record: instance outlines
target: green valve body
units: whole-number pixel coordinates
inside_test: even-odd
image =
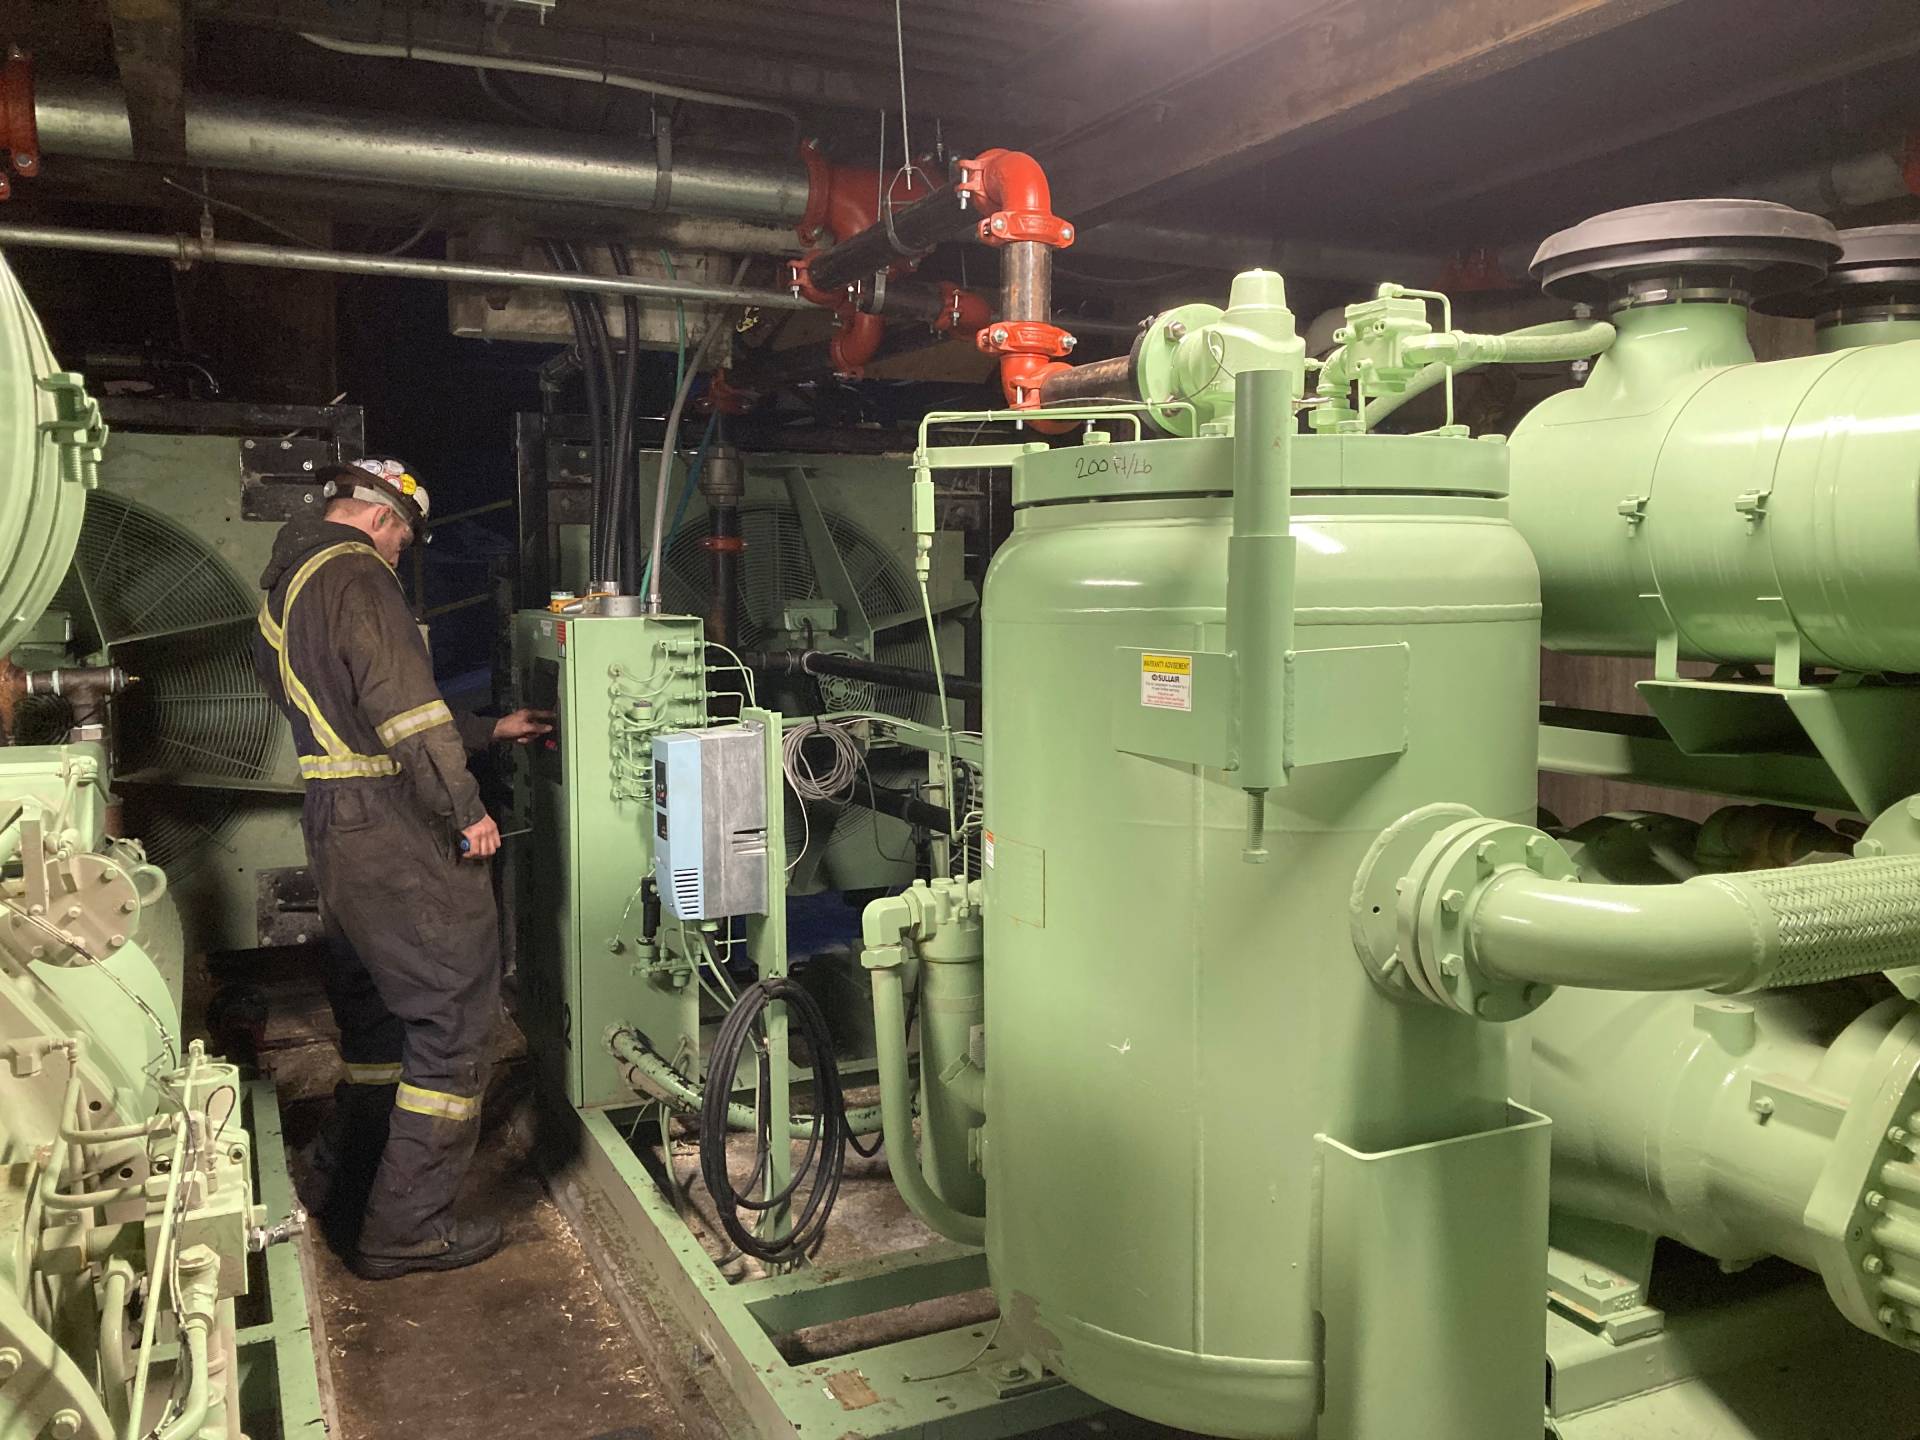
[[[1339,699],[1358,717],[1405,717],[1388,752],[1295,767],[1265,798],[1266,864],[1243,864],[1248,807],[1236,772],[1122,749],[1145,706],[1174,720],[1232,713],[1226,622],[1234,440],[1211,437],[1055,449],[1015,464],[1016,533],[996,555],[985,592],[987,1241],[992,1281],[1011,1339],[1105,1403],[1184,1429],[1229,1436],[1372,1436],[1383,1422],[1446,1440],[1538,1435],[1541,1349],[1538,1303],[1545,1209],[1544,1134],[1534,1168],[1465,1164],[1465,1173],[1503,1175],[1497,1194],[1437,1229],[1431,1197],[1440,1167],[1534,1143],[1510,1125],[1504,1039],[1496,1026],[1391,999],[1353,962],[1348,893],[1375,835],[1407,812],[1444,800],[1515,818],[1533,815],[1538,590],[1532,557],[1505,517],[1503,448],[1453,437],[1299,436],[1292,443],[1290,534],[1296,554],[1290,670],[1300,747],[1313,717]],[[1316,689],[1313,657],[1374,647],[1405,654],[1401,687]],[[1324,1236],[1315,1210],[1322,1164],[1366,1195]],[[1475,1375],[1470,1391],[1435,1404],[1427,1364]],[[1373,1274],[1400,1296],[1361,1304]]]
[[[1540,562],[1544,643],[1558,650],[1741,662],[1811,663],[1856,671],[1920,669],[1920,431],[1913,417],[1913,396],[1920,391],[1920,343],[1889,344],[1754,364],[1742,305],[1691,302],[1626,309],[1613,317],[1619,335],[1582,388],[1551,397],[1526,416],[1512,436],[1512,518]]]

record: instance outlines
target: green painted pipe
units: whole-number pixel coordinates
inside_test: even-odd
[[[1255,793],[1285,783],[1287,661],[1294,642],[1295,541],[1290,532],[1295,381],[1289,369],[1267,368],[1241,371],[1235,382],[1235,430],[1232,453],[1232,526],[1227,543],[1226,643],[1236,670],[1238,765],[1234,783]],[[1257,834],[1249,834],[1248,859],[1264,856]]]
[[[1497,980],[1618,990],[1711,990],[1734,993],[1807,984],[1871,973],[1920,962],[1920,856],[1894,856],[1691,878],[1678,885],[1599,885],[1548,878],[1520,866],[1497,872],[1468,902],[1469,962]]]
[[[697,1114],[701,1106],[701,1094],[654,1052],[649,1050],[630,1027],[615,1027],[607,1033],[607,1047],[616,1058],[645,1077],[646,1085],[634,1084],[633,1089],[649,1098],[665,1097],[666,1103],[684,1114]],[[865,1135],[880,1130],[880,1115],[876,1106],[846,1111],[845,1122],[851,1133]],[[738,1102],[728,1105],[728,1127],[745,1132],[757,1131],[760,1122],[752,1106]],[[804,1140],[812,1135],[815,1121],[810,1115],[790,1117],[788,1129],[792,1138]]]
[[[892,1179],[910,1210],[933,1231],[957,1242],[977,1246],[985,1245],[985,1217],[963,1213],[942,1199],[927,1181],[918,1159],[911,1112],[902,973],[899,965],[870,966],[876,1027],[876,1055],[879,1073],[884,1141]]]
[[[178,1288],[174,1303],[183,1311],[179,1324],[182,1350],[189,1383],[178,1414],[155,1433],[155,1440],[187,1440],[203,1431],[211,1403],[210,1369],[214,1310],[219,1300],[220,1259],[210,1248],[198,1244],[180,1251],[174,1275]],[[136,1416],[129,1426],[139,1422]]]
[[[1465,350],[1472,357],[1451,365],[1436,360],[1419,371],[1402,392],[1370,398],[1364,417],[1369,430],[1412,400],[1444,383],[1449,372],[1458,376],[1492,363],[1521,364],[1569,362],[1601,354],[1612,344],[1616,333],[1614,326],[1602,321],[1560,320],[1524,328],[1501,335],[1461,336],[1475,344]]]

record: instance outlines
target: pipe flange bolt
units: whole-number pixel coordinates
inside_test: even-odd
[[[1435,836],[1457,824],[1482,818],[1465,805],[1441,803],[1423,807],[1397,819],[1377,836],[1357,872],[1350,898],[1350,925],[1355,951],[1370,979],[1390,997],[1408,1004],[1442,1003],[1418,982],[1399,934],[1398,904],[1401,894],[1414,884],[1415,862]]]
[[[1546,1001],[1553,986],[1491,975],[1476,961],[1472,922],[1475,908],[1487,888],[1502,872],[1523,868],[1553,880],[1577,880],[1577,867],[1559,843],[1532,826],[1499,820],[1476,819],[1457,822],[1434,836],[1417,856],[1400,889],[1396,908],[1397,934],[1413,983],[1426,998],[1461,1013],[1496,1023],[1523,1018]]]

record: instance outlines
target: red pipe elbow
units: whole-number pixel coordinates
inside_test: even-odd
[[[955,188],[976,203],[983,213],[978,232],[983,242],[996,246],[1019,241],[1031,241],[1062,249],[1074,243],[1074,227],[1053,214],[1049,182],[1039,162],[1024,152],[994,149],[959,163],[959,177]]]

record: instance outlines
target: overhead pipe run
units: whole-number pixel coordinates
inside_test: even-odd
[[[802,242],[815,243],[825,235],[833,179],[843,177],[847,197],[865,190],[871,212],[877,180],[871,168],[831,166],[816,148],[803,150],[798,163],[784,156],[751,158],[672,148],[663,167],[661,147],[616,139],[497,124],[446,121],[313,105],[300,106],[203,92],[189,96],[185,160],[196,167],[310,180],[330,180],[618,210],[682,214],[786,226],[801,222]],[[1207,232],[1123,220],[1085,232],[1085,249],[1096,258],[1237,269],[1262,258],[1279,258],[1292,274],[1351,278],[1379,273],[1420,274],[1437,268],[1432,258],[1305,244],[1278,244],[1268,236]],[[115,86],[53,75],[22,82],[38,127],[38,154],[111,162],[136,160],[124,97]],[[713,247],[776,254],[789,247],[770,229],[729,231]],[[908,207],[895,206],[895,234],[899,231]],[[842,230],[849,237],[878,217]],[[689,237],[690,249],[707,244]]]
[[[788,160],[662,149],[613,138],[198,93],[188,100],[185,160],[195,167],[404,186],[425,192],[472,193],[630,210],[671,210],[752,220],[797,221],[808,209],[806,172]],[[42,154],[124,162],[136,159],[124,97],[112,86],[45,76],[38,83],[34,102]]]
[[[335,53],[372,58],[394,58],[472,69],[578,81],[636,92],[728,108],[765,113],[785,119],[794,129],[796,141],[801,123],[798,113],[790,107],[754,98],[648,80],[605,69],[485,53],[457,52],[431,47],[350,41],[303,31],[300,38],[316,46]]]
[[[217,240],[0,222],[0,248],[12,246],[154,257],[180,264],[215,263],[267,268],[403,278],[492,287],[522,287],[631,296],[671,301],[793,310],[811,308],[808,302],[785,291],[679,281],[500,267]]]

